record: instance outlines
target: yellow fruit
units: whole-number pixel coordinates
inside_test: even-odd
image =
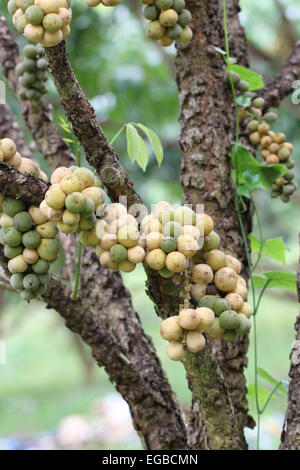
[[[201,298],[205,295],[206,295],[207,286],[205,285],[195,284],[191,286],[191,295],[194,302],[198,304]]]
[[[78,224],[70,225],[64,223],[60,220],[58,221],[57,222],[57,226],[60,232],[61,232],[68,235],[68,234],[72,234],[77,232],[78,230]]]
[[[133,271],[135,269],[136,265],[128,260],[125,260],[119,263],[119,269],[124,272],[128,273]]]
[[[158,219],[152,218],[150,219],[149,217],[149,219],[146,223],[142,224],[142,229],[144,234],[146,235],[150,233],[151,232],[161,232],[162,230],[162,225]]]
[[[186,257],[181,253],[177,251],[172,251],[174,252],[169,253],[166,258],[166,265],[169,270],[173,272],[179,273],[184,271],[186,267]]]
[[[24,174],[28,173],[37,178],[39,177],[39,169],[38,165],[31,160],[27,158],[22,158],[21,164],[19,165],[18,170],[20,172]]]
[[[40,257],[41,258],[47,261],[54,261],[56,258],[58,254],[58,246],[55,240],[53,239],[42,239],[40,244],[37,249],[38,253]]]
[[[55,170],[54,171],[51,176],[51,180],[50,180],[52,184],[57,184],[61,182],[63,178],[67,177],[68,176],[72,176],[73,174],[71,170],[69,168],[65,167],[60,167]]]
[[[182,43],[186,43],[190,42],[193,36],[193,33],[190,27],[188,26],[186,26],[182,28],[182,32],[180,36],[177,40],[178,42]]]
[[[181,339],[179,338],[183,335],[183,331],[181,327],[178,322],[178,316],[172,316],[168,318],[164,320],[163,320],[160,326],[160,333],[161,337],[167,341],[171,341]]]
[[[15,224],[14,223],[13,217],[12,217],[7,214],[3,214],[0,219],[0,224],[2,228],[7,229],[10,227],[11,227]]]
[[[132,225],[126,225],[119,230],[117,235],[118,241],[121,244],[127,248],[129,248],[136,245],[137,244],[140,237],[140,235],[139,231],[137,227]]]
[[[66,209],[63,211],[62,218],[62,222],[66,225],[75,226],[73,225],[78,225],[80,220],[80,214],[78,213],[73,213]]]
[[[171,204],[166,201],[160,201],[153,207],[152,212],[152,216],[157,219],[160,219],[160,214],[165,211],[172,211],[173,209]]]
[[[101,0],[86,0],[86,4],[91,7],[95,7],[98,6],[101,2]]]
[[[198,249],[198,244],[197,242],[192,236],[188,235],[182,235],[177,238],[177,250],[180,252],[188,259],[195,255]]]
[[[48,182],[48,177],[46,173],[41,170],[40,170],[39,174],[39,178],[47,182]]]
[[[201,317],[199,311],[198,312],[199,309],[196,310],[188,308],[189,309],[182,309],[179,314],[178,318],[178,322],[179,324],[183,329],[192,330],[196,329],[200,325]]]
[[[198,264],[193,267],[192,272],[192,281],[197,284],[204,285],[206,285],[212,282],[214,276],[213,273],[212,269],[209,265],[205,264]]]
[[[58,45],[63,39],[63,34],[61,30],[57,30],[59,31],[53,32],[45,31],[43,38],[40,42],[45,47],[52,47]]]
[[[236,272],[232,269],[228,267],[224,267],[219,270],[215,273],[215,281],[214,281],[217,288],[218,289],[224,292],[227,292],[232,291],[235,289],[237,281],[237,276]]]
[[[244,302],[243,307],[241,309],[238,313],[244,314],[247,318],[250,318],[253,312],[253,310],[250,304],[246,302]]]
[[[101,238],[101,247],[105,250],[110,250],[110,248],[116,244],[117,244],[117,237],[115,234],[105,233]],[[97,231],[97,228],[96,229]]]
[[[133,247],[128,249],[127,253],[127,257],[128,261],[134,264],[136,264],[140,263],[144,260],[145,256],[145,250],[141,247],[137,245]]]
[[[59,7],[62,8],[66,8],[66,9],[68,8],[68,4],[67,0],[58,0],[59,2]]]
[[[23,12],[21,8],[18,8],[18,9],[14,14],[12,18],[12,21],[15,28],[17,28],[17,21],[22,15],[23,17]]]
[[[16,146],[12,139],[6,138],[4,138],[0,140],[0,149],[4,156],[4,160],[6,161],[12,158],[13,158],[16,153]]]
[[[124,215],[127,215],[127,210],[122,204],[116,203],[111,204],[107,205],[104,211],[104,218],[108,221],[106,222],[110,223],[114,220]]]
[[[102,0],[103,5],[110,7],[112,7],[116,6],[120,4],[122,0]]]
[[[156,42],[159,42],[157,43],[164,47],[168,47],[172,45],[174,41],[174,40],[168,37],[169,36],[165,36]]]
[[[225,255],[221,250],[215,249],[214,250],[208,251],[205,255],[205,260],[207,264],[211,267],[213,271],[216,271],[226,266],[226,259]]]
[[[96,255],[100,257],[100,256],[105,250],[100,246],[102,245],[97,245],[95,250],[96,254]]]
[[[81,168],[77,168],[74,172],[74,175],[79,178],[82,184],[83,188],[84,189],[88,187],[93,186],[95,181],[95,176],[92,171],[87,168],[79,167]]]
[[[4,155],[2,151],[0,149],[0,162],[2,163],[4,160]]]
[[[104,220],[98,220],[96,223],[96,234],[99,239],[100,240],[101,240],[104,234],[107,233],[109,227],[106,221]]]
[[[229,293],[225,298],[230,302],[232,310],[237,311],[241,309],[242,309],[244,302],[243,298],[239,295],[234,293]]]
[[[174,221],[178,223],[183,226],[186,225],[196,225],[196,213],[190,207],[186,206],[180,206],[175,210],[174,217]]]
[[[190,225],[186,225],[182,227],[182,233],[183,235],[187,235],[191,236],[196,240],[198,240],[200,236],[200,232],[198,228],[196,226]],[[199,248],[200,247],[196,248],[199,249]]]
[[[55,187],[51,186],[45,195],[45,200],[48,206],[53,209],[57,210],[63,208],[65,203],[66,195],[59,187]]]
[[[39,257],[38,252],[34,249],[25,248],[22,254],[25,262],[29,264],[33,264],[38,261]]]
[[[63,25],[61,32],[62,30],[62,36],[64,41],[70,34],[70,27],[69,25],[65,25],[64,27]]]
[[[60,1],[58,0],[35,0],[34,4],[37,6],[38,6],[43,10],[45,14],[56,13],[60,12],[59,11],[60,5]]]
[[[8,263],[8,270],[13,274],[17,273],[21,273],[25,272],[28,268],[28,263],[24,260],[23,255],[19,255],[14,258],[10,259]]]
[[[73,192],[81,192],[82,190],[82,185],[80,181],[75,175],[71,174],[66,176],[62,178],[59,184],[63,192],[67,195]]]
[[[118,269],[119,266],[118,263],[113,262],[110,256],[109,251],[103,251],[100,255],[100,263],[102,266],[112,270],[117,269]]]
[[[47,32],[54,33],[58,31],[62,28],[62,21],[59,15],[54,13],[50,13],[50,14],[45,15],[43,19],[43,23],[42,23],[44,28]]]
[[[247,287],[247,284],[245,280],[242,276],[238,276],[237,279],[237,286],[240,285],[245,286],[243,287]]]
[[[191,331],[187,333],[186,338],[186,345],[189,351],[193,353],[197,353],[204,349],[206,342],[205,337],[199,332],[195,331]]]
[[[210,234],[214,229],[214,223],[212,218],[208,215],[204,213],[200,213],[196,215],[196,225],[200,232],[200,234],[206,236]]]
[[[30,40],[28,41],[38,42],[42,41],[44,36],[44,28],[41,26],[37,25],[33,25],[29,23],[25,26],[24,33],[23,33],[26,39]]]
[[[236,258],[230,255],[226,255],[226,266],[233,269],[237,274],[240,274],[242,267],[241,262]]]
[[[159,21],[163,26],[167,27],[171,27],[175,25],[178,19],[178,15],[176,11],[175,10],[171,8],[172,9],[168,9],[161,12],[159,17]]]
[[[14,156],[8,160],[7,159],[7,164],[17,169],[18,169],[22,161],[22,157],[21,156],[17,151]]]
[[[105,202],[105,195],[104,191],[101,188],[93,186],[85,189],[82,192],[85,196],[90,198],[94,201],[95,205],[96,210],[97,208],[97,207]]]
[[[165,265],[166,254],[160,249],[154,249],[147,254],[145,259],[146,263],[151,269],[156,270],[162,270]]]
[[[167,348],[167,354],[170,359],[175,361],[179,361],[183,360],[186,354],[183,344],[177,341],[173,341],[171,342],[170,342]]]
[[[235,290],[231,292],[237,294],[242,297],[242,298],[245,302],[247,300],[248,292],[248,288],[242,285],[237,283],[236,288],[235,286]]]
[[[213,324],[215,319],[215,315],[212,309],[205,307],[201,307],[197,309],[197,313],[199,314],[200,322],[200,323],[197,329],[199,331],[207,331]]]
[[[160,248],[161,241],[163,238],[163,237],[162,233],[153,231],[147,234],[145,239],[146,243],[146,246],[148,250],[152,250]]]
[[[146,27],[146,34],[149,39],[151,39],[156,40],[161,39],[165,36],[166,32],[166,28],[158,21],[152,21],[148,23]]]
[[[42,238],[46,238],[50,239],[51,238],[55,238],[55,237],[57,233],[57,228],[54,222],[52,221],[47,221],[46,223],[40,224],[35,227],[35,230],[39,233]]]

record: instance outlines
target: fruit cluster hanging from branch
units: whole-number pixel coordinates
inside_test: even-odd
[[[44,56],[44,48],[39,44],[35,45],[26,45],[23,50],[24,58],[17,66],[16,70],[19,77],[19,82],[21,86],[19,93],[19,98],[22,100],[30,100],[34,106],[38,107],[43,104],[43,95],[48,92],[45,84],[48,78],[47,67],[47,62]]]

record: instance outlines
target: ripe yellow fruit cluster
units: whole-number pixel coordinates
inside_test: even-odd
[[[27,40],[40,43],[43,47],[50,47],[55,46],[68,37],[70,33],[70,24],[72,17],[72,13],[71,6],[72,0],[9,0],[8,5],[8,10],[13,16],[12,20],[15,27],[19,33],[23,34]]]
[[[56,222],[57,227],[63,234],[70,234],[79,232],[81,243],[86,246],[96,246],[99,242],[96,233],[96,210],[104,204],[106,196],[101,186],[102,185],[97,176],[87,168],[73,166],[69,168],[65,167],[58,167],[51,175],[51,185],[40,205],[41,212],[50,220]]]
[[[102,266],[112,270],[119,269],[124,272],[132,272],[135,268],[137,264],[143,262],[145,255],[145,243],[141,236],[136,219],[131,215],[127,213],[127,209],[121,204],[117,203],[113,203],[106,206],[100,215],[103,217],[96,222],[96,233],[99,240],[99,245],[96,249],[96,252],[99,257]]]
[[[86,4],[91,7],[96,7],[101,4],[102,4],[105,6],[113,7],[118,5],[123,1],[121,0],[86,0]]]
[[[263,98],[256,98],[251,102],[251,106],[244,111],[245,116],[248,120],[247,127],[251,143],[259,148],[264,164],[275,164],[280,163],[286,165],[288,172],[282,177],[277,179],[273,184],[271,188],[271,197],[274,198],[280,196],[281,200],[286,203],[290,201],[290,196],[296,191],[297,185],[293,180],[295,175],[291,170],[295,167],[295,162],[291,158],[293,150],[293,145],[288,142],[284,133],[275,133],[270,128],[270,124],[276,121],[277,117],[276,113],[272,112],[263,113],[263,109],[265,102]]]
[[[11,273],[10,282],[12,286],[20,292],[21,298],[28,301],[44,293],[50,276],[48,272],[52,262],[56,259],[58,252],[58,246],[55,239],[57,232],[55,224],[42,214],[39,208],[35,206],[28,207],[23,200],[5,196],[4,194],[0,194],[1,210],[3,212],[0,218],[0,242],[4,247],[4,254],[9,259],[8,264],[8,269]]]
[[[147,25],[146,30],[146,34],[149,39],[156,40],[161,46],[166,47],[172,45],[174,41],[181,43],[186,43],[190,42],[193,36],[192,31],[188,25],[192,20],[191,12],[185,8],[185,0],[141,0],[145,4],[143,11],[144,17],[150,21]]]
[[[9,138],[4,138],[0,140],[0,163],[4,162],[13,167],[23,174],[28,173],[37,178],[40,178],[46,181],[48,180],[47,176],[39,167],[36,163],[31,160],[27,158],[23,158],[17,150],[16,146],[13,140]]]
[[[160,329],[160,333],[163,339],[170,342],[167,348],[167,354],[170,359],[175,361],[179,361],[183,360],[187,352],[187,350],[193,353],[198,353],[205,347],[206,341],[205,337],[203,334],[204,331],[208,331],[213,325],[215,318],[214,312],[209,308],[205,307],[201,307],[196,309],[186,308],[181,310],[178,316],[171,316],[161,322]]]

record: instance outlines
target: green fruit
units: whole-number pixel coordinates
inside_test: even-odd
[[[36,77],[34,73],[29,72],[25,72],[22,78],[22,85],[28,87],[34,83],[36,79]]]
[[[215,301],[218,299],[215,295],[204,295],[200,300],[198,306],[201,307],[205,307],[209,308],[213,310],[213,306]]]
[[[289,202],[290,198],[290,196],[285,194],[281,194],[280,197],[282,201],[282,202],[287,203]]]
[[[179,13],[184,9],[185,5],[185,0],[174,0],[173,3],[172,8],[178,13]]]
[[[8,215],[4,213],[1,217],[0,220],[0,224],[2,228],[7,229],[13,226],[13,217],[11,217]]]
[[[260,108],[259,109],[263,108],[265,104],[265,100],[262,98],[259,97],[257,98],[252,101],[252,105],[256,108]]]
[[[186,43],[190,42],[193,36],[193,33],[190,27],[189,26],[185,26],[184,28],[183,26],[182,32],[179,38],[178,37],[178,42],[182,43]]]
[[[20,245],[22,241],[22,233],[19,231],[14,227],[9,227],[6,231],[4,239],[5,240],[5,244],[9,246],[10,247],[16,247]]]
[[[35,294],[38,298],[38,296],[42,296],[46,291],[47,290],[46,285],[40,285],[39,289],[35,292]]]
[[[219,318],[216,318],[214,321],[213,325],[209,328],[208,332],[209,336],[213,338],[214,339],[222,339],[225,332],[224,328],[221,327]]]
[[[88,187],[93,186],[95,178],[95,176],[92,171],[87,168],[85,168],[81,167],[74,170],[74,175],[79,179],[82,184],[83,188],[84,189]]]
[[[214,231],[211,231],[209,235],[205,237],[205,240],[202,249],[204,252],[212,250],[218,248],[220,244],[220,238],[218,234]]]
[[[50,278],[50,274],[48,272],[44,274],[39,274],[38,276],[40,283],[40,284],[45,285],[49,282]],[[43,261],[42,259],[41,261]]]
[[[79,224],[80,218],[80,214],[75,214],[71,212],[66,209],[63,213],[62,220],[65,225],[76,226]]]
[[[234,343],[237,335],[237,332],[233,330],[226,330],[223,335],[223,339],[228,342]]]
[[[95,209],[95,203],[91,198],[86,196],[86,199],[84,207],[82,211],[81,212],[82,215],[88,215],[92,213],[94,213]]]
[[[17,11],[18,7],[15,0],[9,0],[7,6],[8,10],[11,15],[15,15],[13,14]]]
[[[41,44],[37,44],[33,47],[35,47],[37,54],[38,55],[40,56],[44,54],[44,49],[42,45]]]
[[[82,194],[79,192],[75,192],[70,194],[66,197],[65,204],[66,208],[71,212],[75,213],[79,213],[84,209],[86,202],[86,197]]]
[[[41,58],[37,60],[36,65],[39,70],[46,70],[48,65],[47,60],[45,58]]]
[[[248,82],[244,80],[241,80],[237,86],[238,90],[242,92],[247,92],[249,90],[250,86]]]
[[[24,61],[17,64],[16,69],[15,69],[18,76],[24,75],[22,74],[26,71],[25,60]],[[35,66],[35,63],[33,60],[34,64]]]
[[[23,234],[22,241],[23,245],[27,248],[29,248],[33,249],[38,247],[41,241],[41,237],[35,230],[31,230]]]
[[[285,163],[288,169],[291,169],[295,167],[295,161],[291,159],[290,159]]]
[[[65,234],[72,234],[77,232],[78,230],[78,224],[72,225],[67,225],[60,221],[58,221],[57,224],[58,230]]]
[[[37,52],[35,46],[29,44],[24,47],[23,52],[24,56],[30,59],[35,59]]]
[[[182,31],[183,31],[181,26],[177,23],[174,26],[167,29],[167,36],[172,39],[176,40],[177,39],[182,35]]]
[[[282,193],[288,195],[290,195],[294,193],[295,189],[293,184],[287,184],[282,187]]]
[[[159,9],[164,10],[171,8],[173,4],[173,0],[156,0],[155,3],[155,4]]]
[[[42,239],[40,244],[37,249],[38,253],[40,257],[41,258],[47,261],[54,261],[56,258],[58,254],[58,247],[57,242],[53,239]]]
[[[146,6],[143,12],[144,17],[149,20],[153,21],[158,19],[160,11],[159,10],[155,5],[148,5],[150,6]]]
[[[159,271],[160,276],[163,276],[161,277],[168,279],[166,278],[170,278],[174,276],[174,272],[170,271],[169,269],[165,267],[164,269],[163,267],[163,269]]]
[[[26,290],[31,292],[35,292],[39,287],[40,286],[40,282],[38,276],[35,274],[28,274],[24,276],[23,281],[23,285]]]
[[[36,25],[41,25],[42,22],[45,15],[44,11],[40,8],[37,6],[31,6],[29,7],[28,7],[25,14],[26,16],[27,21],[31,24]]]
[[[82,230],[89,230],[95,225],[97,220],[95,214],[93,213],[91,213],[87,215],[81,215],[80,217],[79,228]]]
[[[26,12],[27,8],[28,8],[32,5],[34,4],[34,0],[21,0],[20,3],[20,7],[24,13]]]
[[[178,18],[178,23],[183,27],[187,26],[192,20],[192,16],[189,10],[185,9],[183,9],[179,15]]]
[[[270,198],[275,198],[279,196],[280,194],[280,192],[275,191],[271,191],[270,196],[272,197]]]
[[[241,79],[240,75],[237,73],[233,71],[228,71],[227,74],[228,78],[231,78],[235,86],[236,84],[236,86],[240,83]]]
[[[2,209],[4,213],[12,217],[13,217],[18,213],[25,210],[26,206],[24,201],[20,199],[15,199],[11,197],[5,197],[5,198],[2,204]]]
[[[62,27],[62,21],[59,15],[58,15],[54,13],[50,13],[45,16],[43,20],[43,27],[44,27],[46,31],[53,33],[59,31]]]
[[[171,222],[167,222],[163,227],[163,232],[164,236],[168,237],[177,238],[182,234],[182,227],[180,223],[173,221],[169,221]]]
[[[240,334],[244,334],[249,332],[251,328],[251,321],[243,314],[239,314],[240,323],[239,327],[236,330],[236,332]]]
[[[281,162],[284,162],[288,160],[290,156],[290,150],[286,148],[281,148],[278,152],[278,157]]]
[[[13,288],[18,290],[22,290],[23,288],[23,279],[24,275],[20,273],[15,273],[17,274],[12,274],[10,278],[10,283]]]
[[[117,245],[112,246],[110,250],[110,256],[113,262],[115,262],[119,263],[127,259],[127,250],[124,246],[120,244],[115,244]]]
[[[287,181],[292,181],[290,180],[294,179],[295,176],[293,172],[292,171],[288,171],[284,176],[284,179]]]
[[[176,209],[174,215],[174,221],[180,224],[181,225],[196,225],[196,215],[194,211],[189,207],[185,206],[181,206]]]
[[[21,232],[25,232],[29,231],[32,227],[33,225],[33,221],[31,216],[28,212],[24,211],[22,211],[15,215],[13,221],[14,219],[14,227]]]
[[[253,132],[257,131],[259,125],[259,121],[258,121],[254,119],[250,121],[249,121],[247,126],[247,130],[252,133]]]
[[[239,315],[234,311],[232,310],[227,310],[223,312],[222,312],[220,316],[220,325],[224,328],[230,330],[234,330],[239,327],[240,323]]]
[[[32,265],[32,268],[35,273],[41,275],[48,273],[48,272],[50,268],[50,264],[49,262],[44,260],[45,259],[39,259],[37,262]]]
[[[171,238],[164,238],[161,242],[160,246],[162,250],[166,253],[170,253],[176,250],[177,248],[177,243],[175,239],[170,237]]]
[[[268,123],[272,123],[276,121],[278,117],[276,113],[272,112],[269,112],[267,113],[263,116],[264,120]]]
[[[9,247],[11,246],[6,245],[4,248],[4,255],[8,258],[10,259],[15,257],[22,253],[23,251],[23,246]]]
[[[19,16],[16,21],[16,27],[17,31],[21,34],[23,34],[25,28],[27,24],[27,20],[25,15],[24,14],[20,16]]]
[[[157,21],[152,21],[146,25],[146,36],[150,39],[154,40],[158,40],[164,37],[166,32],[166,28],[160,24],[160,22],[156,20]]]
[[[31,300],[35,298],[35,293],[33,292],[31,292],[27,290],[22,290],[20,294],[21,299],[29,302]]]
[[[24,73],[25,71],[30,72],[34,72],[35,70],[36,64],[34,60],[32,59],[25,58],[23,62]]]
[[[229,301],[225,299],[219,298],[218,298],[213,302],[212,307],[212,309],[214,312],[216,316],[220,316],[223,312],[231,309],[231,305]]]

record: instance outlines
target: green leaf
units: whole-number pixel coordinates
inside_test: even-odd
[[[160,139],[156,133],[144,125],[140,123],[135,123],[135,125],[139,127],[145,134],[149,140],[151,144],[152,148],[159,166],[160,167],[162,163],[163,159],[163,147],[162,147]]]
[[[126,134],[127,146],[127,150],[130,160],[132,164],[136,161],[139,150],[139,137],[140,137],[137,131],[133,125],[131,124],[126,124]]]
[[[287,393],[284,386],[283,385],[282,381],[279,381],[277,380],[268,373],[265,369],[258,367],[257,370],[258,375],[262,378],[268,382],[274,387],[276,387],[278,383],[282,383],[281,384],[278,388],[277,391],[284,395],[287,395]]]
[[[244,80],[248,82],[250,86],[250,91],[253,91],[264,87],[264,83],[261,75],[260,75],[245,67],[239,65],[233,64],[235,65],[231,65],[227,66],[227,71],[231,70],[239,74],[242,80]]]
[[[296,274],[277,270],[279,271],[270,271],[260,274],[253,276],[254,287],[259,288],[264,287],[266,280],[270,280],[269,281],[268,287],[273,288],[280,288],[292,291],[296,291]]]
[[[248,238],[250,241],[250,247],[252,252],[259,252],[261,248],[261,244],[259,239],[255,236],[252,234],[251,233],[248,237]]]
[[[144,141],[140,135],[138,135],[138,152],[136,158],[136,160],[138,164],[142,169],[144,171],[145,171],[148,164],[149,157],[148,155],[148,151],[146,145]]]
[[[267,389],[259,385],[257,386],[258,392],[258,398],[259,406],[262,408],[268,399],[270,394],[270,391]],[[250,384],[248,387],[248,397],[255,399],[256,396],[255,391],[255,386],[254,384]]]
[[[70,143],[74,144],[73,143],[75,142],[71,139],[67,138],[63,138],[64,141]]]
[[[284,243],[282,238],[280,237],[272,239],[269,239],[261,246],[260,240],[254,235],[250,234],[248,238],[250,241],[251,251],[256,252],[260,251],[265,254],[265,255],[282,263],[285,264],[285,252],[289,250],[289,249]]]

